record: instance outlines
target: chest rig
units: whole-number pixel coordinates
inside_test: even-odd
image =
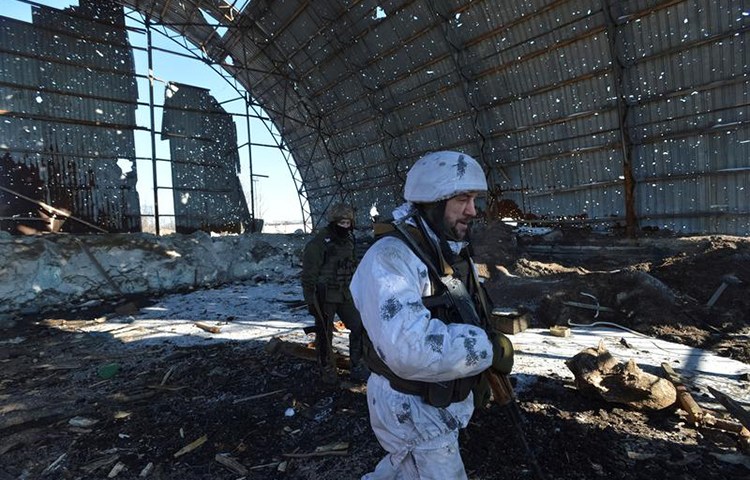
[[[413,217],[419,227],[414,227],[402,222],[376,225],[375,231],[376,237],[394,236],[404,241],[415,254],[427,267],[433,294],[421,299],[433,318],[437,318],[446,323],[458,323],[471,324],[485,329],[488,309],[487,299],[477,277],[474,266],[468,253],[463,253],[451,262],[447,262],[439,247],[429,240],[425,225],[420,217]],[[481,374],[442,382],[426,382],[404,379],[396,375],[381,359],[369,338],[365,334],[364,347],[365,356],[369,369],[388,379],[392,388],[403,393],[421,396],[426,403],[442,409],[453,403],[463,401],[479,382]]]
[[[328,302],[337,303],[349,299],[350,297],[348,286],[354,273],[356,264],[355,259],[355,249],[353,237],[340,238],[336,238],[333,234],[329,234],[323,244],[323,260],[321,269],[319,275],[319,283],[325,287],[324,300]]]

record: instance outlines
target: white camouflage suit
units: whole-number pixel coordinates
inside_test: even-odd
[[[377,352],[392,371],[401,378],[429,382],[437,382],[475,375],[490,367],[493,356],[491,342],[481,328],[465,324],[447,324],[431,315],[421,298],[433,294],[426,266],[400,238],[386,237],[377,241],[366,253],[356,271],[350,286],[354,302],[361,315],[364,326]],[[424,402],[421,397],[395,391],[385,377],[372,373],[367,384],[367,396],[371,425],[379,442],[388,453],[364,479],[467,479],[458,446],[458,430],[467,426],[473,412],[473,396],[444,408],[436,408]],[[407,202],[394,212],[394,219],[404,218],[414,206]],[[461,250],[465,242],[450,242],[451,248]]]

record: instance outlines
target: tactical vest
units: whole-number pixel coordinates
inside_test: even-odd
[[[445,262],[439,248],[432,245],[420,229],[403,224],[399,226],[392,224],[379,224],[375,229],[376,237],[394,236],[404,241],[428,268],[433,295],[421,298],[433,318],[437,318],[446,323],[466,323],[485,328],[485,322],[477,311],[482,311],[486,320],[486,299],[475,275],[473,266],[468,255],[461,256],[459,260],[450,265]],[[426,382],[404,379],[396,375],[381,359],[368,336],[364,334],[364,356],[370,370],[388,379],[392,388],[402,393],[421,396],[426,403],[442,409],[453,403],[463,401],[479,382],[481,374],[442,382]]]
[[[337,303],[350,299],[350,293],[348,287],[356,267],[354,241],[350,238],[343,240],[337,240],[328,234],[329,241],[324,243],[324,259],[319,276],[319,282],[325,285],[324,298],[326,302]]]

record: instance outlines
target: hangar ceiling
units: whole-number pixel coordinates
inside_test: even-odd
[[[482,0],[333,1],[325,0],[117,0],[145,16],[148,22],[178,32],[200,51],[205,61],[228,71],[269,115],[298,171],[300,195],[308,200],[310,218],[317,224],[331,204],[344,200],[356,206],[360,223],[367,221],[373,204],[384,214],[400,202],[405,173],[416,158],[431,150],[446,149],[465,151],[484,165],[492,190],[485,207],[493,216],[514,214],[532,222],[582,222],[605,227],[620,226],[632,233],[647,227],[667,228],[679,233],[750,234],[750,127],[748,123],[748,31],[750,11],[742,0],[530,0],[517,2]]]

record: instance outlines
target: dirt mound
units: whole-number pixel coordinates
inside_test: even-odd
[[[530,312],[532,324],[538,326],[563,325],[571,322],[584,324],[598,321],[616,323],[643,333],[703,348],[722,344],[722,351],[741,361],[750,361],[744,333],[750,326],[750,239],[730,236],[691,237],[670,237],[663,234],[656,238],[629,239],[593,233],[585,229],[555,230],[556,234],[519,235],[507,226],[489,225],[475,239],[476,261],[487,263],[492,276],[486,287],[495,305],[521,307]],[[495,249],[497,232],[501,232],[507,249]],[[727,286],[721,289],[711,306],[707,305],[724,282]]]

